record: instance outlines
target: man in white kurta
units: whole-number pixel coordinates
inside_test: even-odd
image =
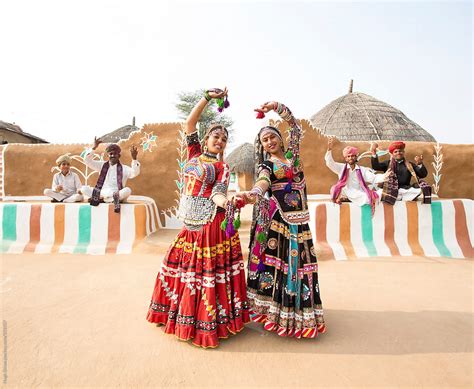
[[[132,179],[140,174],[140,163],[136,160],[138,152],[136,146],[132,146],[130,150],[132,158],[132,162],[131,167],[122,164],[122,189],[119,190],[117,179],[117,168],[120,156],[120,148],[116,145],[109,145],[106,150],[109,158],[110,167],[107,171],[103,185],[100,191],[100,197],[104,202],[109,203],[114,201],[113,195],[118,192],[119,201],[124,202],[132,193],[130,188],[125,186],[128,179]],[[106,161],[98,161],[93,159],[93,152],[101,142],[100,139],[95,138],[93,149],[87,150],[84,159],[85,164],[90,168],[100,173]],[[92,197],[94,187],[88,186],[83,186],[81,189],[85,196]]]
[[[71,159],[68,153],[59,157],[56,162],[60,171],[53,176],[51,187],[44,190],[44,195],[52,198],[52,202],[62,202],[66,203],[79,202],[83,200],[83,196],[80,189],[82,185],[78,176],[77,173],[70,171]]]
[[[344,169],[348,169],[348,176],[345,186],[341,189],[340,197],[345,198],[355,204],[361,206],[365,204],[370,204],[370,201],[365,190],[363,189],[359,180],[357,172],[359,169],[364,180],[368,185],[372,186],[375,184],[383,182],[386,177],[382,174],[375,174],[371,169],[357,165],[358,150],[354,147],[346,147],[343,151],[343,156],[346,162],[344,163],[335,162],[332,156],[333,137],[328,140],[328,148],[325,157],[325,161],[328,168],[332,171],[337,174],[339,179],[343,176]]]

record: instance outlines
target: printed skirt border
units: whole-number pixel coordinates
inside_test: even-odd
[[[326,331],[318,279],[318,265],[311,234],[308,224],[294,225],[287,223],[277,211],[273,217],[267,237],[267,246],[263,258],[264,270],[259,272],[258,267],[260,259],[250,250],[248,269],[247,291],[250,307],[252,321],[263,323],[264,328],[269,331],[275,331],[278,335],[299,338],[313,338]]]

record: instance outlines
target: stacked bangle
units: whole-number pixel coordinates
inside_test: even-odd
[[[208,102],[212,99],[211,98],[209,94],[208,91],[205,91],[204,93],[204,97]]]
[[[266,181],[270,186],[271,184],[271,183],[270,179],[266,176],[262,175],[263,176],[259,176],[256,181],[256,183],[260,181]]]
[[[252,194],[256,195],[263,196],[264,192],[263,191],[259,186],[255,186],[255,187],[251,189],[249,193]]]

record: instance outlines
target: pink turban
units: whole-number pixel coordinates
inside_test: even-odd
[[[348,156],[349,155],[358,155],[358,149],[356,147],[350,146],[348,146],[344,148],[342,153],[344,158]]]

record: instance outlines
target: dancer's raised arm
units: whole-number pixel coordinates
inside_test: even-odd
[[[227,86],[224,90],[216,88],[207,90],[196,105],[192,110],[186,120],[185,125],[185,130],[188,135],[197,131],[196,126],[205,108],[210,100],[214,98],[218,99],[223,98],[227,95]]]

